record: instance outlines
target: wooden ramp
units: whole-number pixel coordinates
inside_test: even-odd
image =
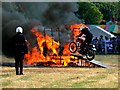
[[[97,61],[94,59],[90,61],[85,58],[84,58],[79,54],[71,54],[72,57],[73,55],[76,59],[76,56],[78,61],[78,66],[91,67],[97,67],[108,68],[112,68],[112,67],[102,63],[103,62]]]
[[[107,68],[112,68],[112,67],[102,63],[102,62],[94,60],[90,61],[89,62],[94,64],[100,67]]]

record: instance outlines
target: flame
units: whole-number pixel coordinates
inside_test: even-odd
[[[73,38],[77,38],[75,37],[81,33],[80,27],[81,28],[82,27],[86,28],[84,27],[88,27],[86,25],[81,23],[82,24],[75,24],[70,26],[70,28],[73,32]]]
[[[25,63],[29,65],[34,65],[34,63],[44,63],[44,65],[49,65],[50,62],[52,62],[56,65],[60,65],[69,66],[67,65],[71,62],[75,62],[76,64],[78,60],[76,60],[74,56],[70,56],[71,52],[70,54],[69,47],[69,42],[67,45],[67,42],[64,46],[63,53],[62,57],[61,54],[59,57],[58,53],[60,46],[61,46],[59,42],[57,42],[51,37],[46,34],[47,35],[44,35],[39,31],[35,28],[34,27],[31,31],[36,37],[38,46],[35,46],[31,49],[29,49],[28,54],[25,54]],[[75,25],[71,25],[70,28],[73,32],[73,38],[74,38],[81,33],[80,28],[81,27],[87,27],[86,25],[82,24],[73,24]],[[28,40],[27,42],[28,46],[28,48],[30,48],[30,44]]]
[[[25,55],[26,64],[30,64],[29,65],[39,62],[45,62],[53,60],[51,59],[51,55],[56,55],[57,57],[58,53],[58,48],[60,44],[59,43],[59,42],[54,41],[52,38],[47,35],[43,36],[42,33],[37,30],[37,29],[34,28],[30,31],[36,36],[37,40],[37,43],[39,48],[38,49],[35,45],[34,49],[33,47],[32,50],[28,52],[29,53]]]
[[[69,44],[65,44],[64,47],[63,53],[64,55],[68,55],[72,53],[70,52],[69,48]]]
[[[35,29],[30,30],[36,35],[39,48],[40,48],[42,55],[43,53],[44,49],[43,51],[44,48],[49,48],[47,49],[51,51],[50,55],[51,54],[55,54],[58,55],[57,49],[58,49],[60,44],[59,43],[59,42],[54,41],[52,38],[47,35],[43,36],[41,32],[39,32]]]
[[[38,62],[45,62],[45,57],[41,54],[40,53],[39,51],[38,53],[37,47],[34,47],[31,51],[31,53],[29,50],[28,54],[25,55],[26,63],[29,65],[31,65]],[[49,59],[51,59],[47,57],[47,61]]]

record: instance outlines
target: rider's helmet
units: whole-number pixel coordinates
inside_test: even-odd
[[[85,29],[91,30],[87,27],[85,27],[81,26],[80,29],[81,31]]]
[[[16,29],[16,33],[21,32],[19,33],[23,33],[23,28],[21,27],[17,27]]]
[[[86,27],[81,26],[80,29],[81,30],[82,30]]]

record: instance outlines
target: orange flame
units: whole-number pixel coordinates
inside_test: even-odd
[[[70,26],[70,28],[73,32],[73,38],[77,38],[75,37],[81,33],[80,27],[81,28],[82,27],[86,28],[84,27],[88,27],[86,25],[81,23],[82,24],[75,24]]]
[[[64,47],[63,53],[64,55],[68,55],[72,53],[70,52],[69,48],[69,44],[65,44]]]
[[[38,43],[38,45],[40,49],[42,54],[43,54],[43,50],[46,46],[48,49],[49,50],[52,52],[49,54],[54,54],[58,55],[58,51],[57,50],[60,44],[59,43],[59,42],[54,41],[52,38],[47,35],[43,36],[41,32],[39,32],[35,29],[30,30],[36,35]]]
[[[47,35],[43,36],[41,32],[38,32],[38,30],[34,28],[31,30],[34,35],[35,33],[36,38],[37,36],[37,41],[39,49],[39,51],[36,46],[30,51],[29,50],[28,54],[25,55],[26,63],[30,65],[35,63],[36,62],[44,62],[51,61],[51,59],[50,55],[58,55],[58,48],[60,44],[59,43],[59,42],[54,41],[52,38]]]
[[[44,63],[45,61],[45,63],[48,62],[53,62],[57,65],[64,64],[62,65],[67,66],[69,62],[70,64],[71,60],[70,58],[72,57],[68,56],[71,54],[69,50],[69,44],[66,44],[64,45],[63,56],[58,56],[58,50],[60,46],[60,43],[55,41],[54,40],[53,38],[47,35],[44,35],[35,28],[34,28],[30,31],[36,36],[38,47],[36,46],[32,48],[32,49],[27,52],[29,53],[25,55],[26,64],[31,65],[35,63],[39,63],[40,62]],[[70,28],[73,32],[73,38],[74,38],[81,33],[80,28],[80,27],[84,26],[82,27],[87,27],[86,25],[82,24],[73,24],[75,25],[71,25]],[[30,47],[30,44],[28,40],[27,44],[28,42],[28,47]]]

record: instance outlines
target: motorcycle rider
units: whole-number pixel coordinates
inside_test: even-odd
[[[84,42],[82,43],[81,44],[79,52],[82,53],[84,52],[84,48],[85,46],[90,44],[92,42],[93,36],[93,35],[90,31],[88,27],[82,27],[80,28],[81,32],[77,37],[76,35],[77,38],[82,40]]]
[[[15,63],[16,75],[23,75],[23,64],[24,54],[27,54],[28,52],[27,44],[26,43],[25,39],[23,35],[23,31],[22,27],[17,27],[16,30],[16,35],[13,36],[13,47],[14,53]],[[19,70],[19,66],[20,68],[20,73]]]

